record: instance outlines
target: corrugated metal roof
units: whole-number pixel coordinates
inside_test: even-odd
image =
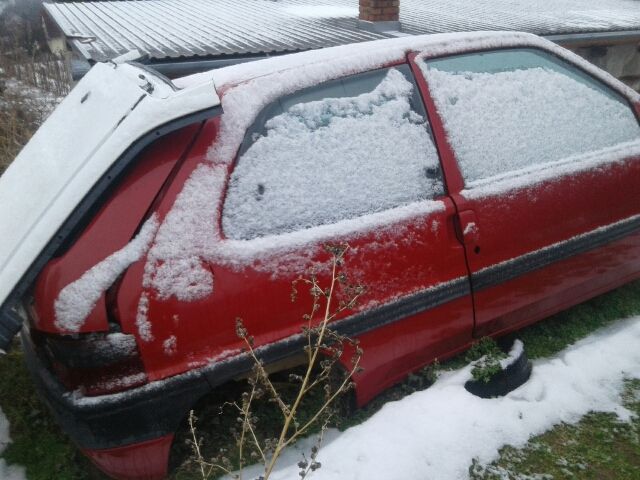
[[[174,59],[182,57],[212,57],[289,52],[395,36],[397,32],[374,33],[358,28],[358,0],[129,0],[104,2],[49,3],[44,7],[77,50],[88,60],[105,61],[135,48],[155,59]],[[402,33],[413,34],[484,30],[519,30],[544,35],[587,32],[605,32],[640,29],[640,0],[401,0],[400,19]]]

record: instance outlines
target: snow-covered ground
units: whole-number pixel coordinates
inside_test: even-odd
[[[23,467],[12,465],[8,466],[6,462],[0,457],[0,480],[25,480],[26,478]],[[0,456],[10,441],[9,432],[9,422],[0,408]]]
[[[530,437],[544,432],[560,422],[574,423],[590,411],[613,412],[623,421],[631,419],[631,413],[622,406],[620,397],[625,378],[640,378],[640,317],[634,317],[597,332],[573,345],[554,357],[536,361],[530,381],[503,398],[483,399],[473,396],[462,387],[470,376],[471,366],[443,374],[432,387],[385,406],[369,420],[342,433],[328,431],[318,457],[323,466],[312,475],[315,480],[358,480],[362,479],[409,480],[435,479],[440,480],[466,479],[473,458],[483,465],[497,459],[500,446],[508,444],[518,447],[524,446]],[[309,439],[286,452],[273,480],[297,478],[301,451],[308,452],[315,439]],[[255,478],[260,471],[247,472],[246,478]]]

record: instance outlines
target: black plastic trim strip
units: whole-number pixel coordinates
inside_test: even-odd
[[[19,332],[23,319],[19,312],[21,299],[27,292],[35,280],[40,271],[64,243],[86,219],[87,215],[111,187],[120,179],[137,155],[154,141],[159,138],[189,125],[212,118],[222,113],[222,107],[216,106],[181,117],[150,131],[142,136],[125,151],[104,174],[69,217],[65,221],[56,234],[34,261],[12,291],[0,308],[0,351],[8,351],[14,336]]]
[[[436,307],[457,299],[471,294],[471,290],[468,277],[461,277],[405,297],[395,302],[383,305],[370,312],[363,312],[337,322],[333,327],[339,334],[355,337],[376,329]]]
[[[562,242],[557,243],[541,249],[486,268],[472,274],[471,279],[474,292],[495,286],[542,268],[554,263],[591,250],[621,239],[631,234],[640,232],[640,214],[607,226],[602,227]]]
[[[140,442],[175,432],[183,418],[196,401],[214,388],[250,371],[254,361],[245,353],[202,368],[130,390],[123,393],[96,397],[77,397],[69,393],[43,364],[35,352],[27,331],[23,330],[22,338],[27,364],[35,380],[37,388],[65,430],[78,445],[86,449],[102,449]],[[444,283],[371,310],[335,322],[331,327],[340,333],[354,337],[470,294],[470,285],[467,277],[461,277],[450,282]],[[257,349],[256,355],[267,364],[288,358],[300,351],[307,341],[305,336],[298,334]]]

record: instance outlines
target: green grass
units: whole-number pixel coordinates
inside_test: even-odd
[[[477,466],[476,479],[500,478],[495,472],[503,471],[513,479],[524,480],[527,472],[552,474],[555,478],[640,479],[640,447],[638,443],[640,427],[637,419],[627,424],[620,423],[611,414],[591,413],[576,425],[561,425],[532,440],[524,449],[503,448],[500,459],[492,466]],[[29,480],[90,480],[103,478],[73,446],[57,426],[36,395],[17,348],[7,356],[0,358],[0,405],[10,421],[12,442],[2,456],[8,462],[26,466]],[[619,319],[640,313],[640,282],[636,282],[559,314],[520,331],[515,336],[523,340],[530,358],[549,357],[594,331]],[[341,429],[362,422],[379,410],[386,402],[399,399],[411,393],[428,387],[435,379],[435,370],[457,368],[470,361],[470,356],[463,354],[435,368],[428,367],[410,377],[404,382],[386,391],[368,405],[348,417],[339,419]],[[241,385],[224,393],[216,392],[216,398],[201,406],[199,430],[204,436],[210,453],[232,442],[229,432],[236,415],[216,415],[221,401],[237,398]],[[271,405],[258,406],[262,434],[269,437],[278,427],[278,415]],[[640,414],[640,380],[629,383],[627,394],[627,406]],[[199,478],[186,466],[174,472],[173,479],[182,480]],[[178,443],[178,453],[188,454],[183,433]],[[304,414],[311,412],[317,399],[311,398]],[[573,472],[572,478],[565,470]]]
[[[86,480],[100,478],[86,460],[61,431],[37,395],[23,361],[23,356],[19,348],[14,348],[6,357],[0,357],[0,407],[10,421],[12,442],[1,456],[10,464],[15,463],[26,467],[28,480]]]
[[[470,470],[470,475],[473,480],[523,480],[529,478],[563,480],[575,479],[586,480],[640,480],[640,379],[627,381],[623,402],[626,407],[637,415],[629,422],[622,422],[612,413],[590,413],[585,416],[576,425],[561,424],[539,436],[532,438],[524,448],[516,449],[510,446],[503,447],[500,452],[500,458],[489,465],[480,465],[474,462]]]
[[[640,314],[640,281],[636,281],[620,288],[550,317],[533,325],[520,330],[510,336],[523,340],[527,354],[530,359],[549,357],[555,354],[598,329],[614,322],[619,319]],[[406,395],[429,386],[435,377],[434,368],[428,367],[413,375],[404,382],[387,390],[342,423],[346,426],[351,426],[362,422],[379,410],[386,402],[400,399]],[[439,365],[435,369],[457,369],[478,358],[484,353],[481,348],[473,348]]]

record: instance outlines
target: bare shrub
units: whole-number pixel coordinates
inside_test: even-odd
[[[63,97],[70,91],[71,85],[71,80],[69,68],[65,60],[55,55],[48,53],[43,53],[29,57],[24,51],[21,55],[4,55],[0,54],[0,67],[4,70],[6,77],[12,78],[21,83],[41,90],[52,94],[58,97]]]
[[[30,110],[21,105],[19,101],[12,99],[5,99],[0,106],[0,174],[4,171],[36,130],[39,123],[36,115]]]
[[[41,125],[58,103],[69,91],[71,87],[70,73],[65,61],[51,54],[42,53],[35,49],[31,53],[20,45],[8,46],[6,40],[0,40],[0,174],[4,171],[37,129]]]
[[[4,171],[57,104],[69,91],[71,87],[70,71],[65,60],[52,54],[47,51],[41,16],[41,0],[21,0],[10,4],[0,13],[0,174]]]
[[[253,369],[247,381],[248,389],[242,393],[240,400],[227,403],[236,418],[237,426],[230,430],[235,444],[223,448],[212,458],[206,459],[203,450],[203,441],[196,426],[197,419],[192,411],[189,417],[192,453],[192,460],[203,480],[225,473],[239,480],[243,479],[243,470],[248,463],[260,463],[262,470],[259,480],[268,480],[284,450],[314,430],[319,430],[315,444],[308,453],[303,455],[298,465],[300,478],[304,478],[322,466],[317,457],[324,433],[336,411],[336,401],[353,387],[352,376],[359,368],[362,352],[357,341],[342,335],[331,328],[331,322],[341,313],[354,307],[364,290],[362,286],[349,284],[342,269],[348,245],[326,246],[332,256],[331,277],[327,285],[322,285],[315,275],[299,278],[292,284],[292,302],[297,300],[299,286],[306,286],[313,300],[310,312],[303,317],[302,333],[307,340],[302,352],[306,358],[305,367],[299,374],[293,372],[289,376],[289,385],[295,384],[295,394],[291,396],[282,394],[282,387],[269,375],[260,355],[260,349],[254,347],[254,340],[240,319],[236,319],[236,334],[244,341],[246,354],[253,360]],[[254,410],[255,403],[263,397],[276,406],[279,413],[278,434],[265,437],[259,430],[260,415]],[[310,411],[302,412],[302,403],[314,390],[323,392],[321,401]],[[340,360],[348,349],[351,355],[349,368],[345,371],[341,369]],[[344,299],[336,302],[338,289]],[[342,370],[341,375],[336,375],[337,370]]]

